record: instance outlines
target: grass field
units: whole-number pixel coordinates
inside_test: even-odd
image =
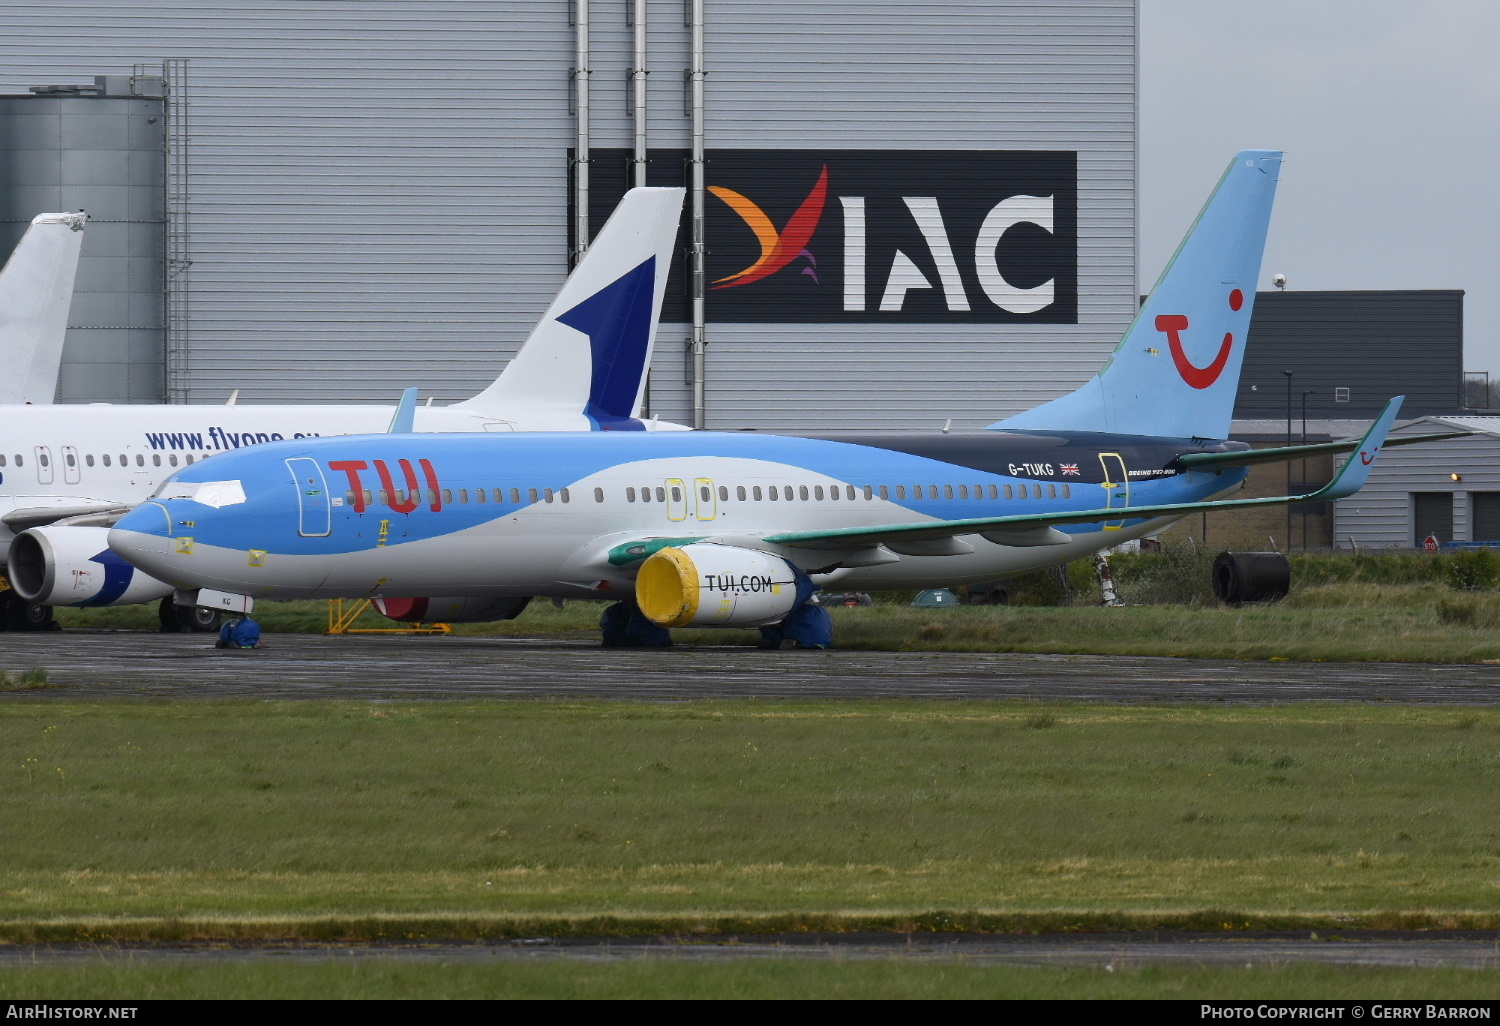
[[[119,958],[105,965],[0,969],[0,1000],[66,995],[72,999],[235,998],[260,999],[396,998],[885,998],[1052,998],[1283,999],[1494,999],[1500,995],[1500,979],[1494,971],[1447,969],[1352,969],[1311,965],[1239,968],[1168,967],[1077,969],[984,966],[952,962],[918,964],[896,960],[806,962],[789,959],[759,959],[701,963],[696,961],[539,962],[468,965],[364,959],[319,963],[131,964]]]
[[[835,642],[839,648],[892,651],[977,651],[1343,661],[1474,662],[1500,659],[1500,595],[1490,591],[1464,592],[1436,583],[1398,585],[1348,582],[1307,587],[1279,604],[1234,608],[1213,604],[1161,604],[1109,609],[1093,606],[973,606],[925,611],[893,600],[868,608],[834,608]],[[600,603],[572,602],[559,611],[547,602],[535,602],[518,620],[455,626],[455,633],[466,636],[565,635],[596,639]],[[318,632],[327,624],[325,602],[266,602],[256,607],[263,629],[270,632]],[[101,626],[156,630],[154,606],[57,611],[64,626]],[[683,644],[755,644],[759,634],[742,630],[677,630],[673,635]],[[390,625],[370,613],[367,626]]]
[[[0,705],[0,939],[459,936],[803,929],[1072,929],[1109,927],[1500,926],[1500,822],[1493,813],[1500,772],[1500,712],[1407,707],[1139,708],[1002,703],[747,701],[669,703],[464,702],[420,704],[204,702],[33,703],[18,695]]]

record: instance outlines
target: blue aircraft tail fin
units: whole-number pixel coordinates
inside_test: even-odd
[[[998,429],[1098,431],[1155,436],[1225,438],[1229,430],[1282,155],[1274,150],[1245,150],[1236,155],[1106,365],[1079,390],[990,426]]]

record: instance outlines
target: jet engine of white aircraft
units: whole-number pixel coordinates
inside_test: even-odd
[[[372,604],[379,613],[394,621],[413,623],[466,623],[489,622],[515,619],[528,605],[530,598],[458,597],[439,597],[409,598],[388,597],[372,599]]]
[[[708,626],[756,627],[778,623],[814,589],[811,582],[782,557],[763,551],[721,544],[701,543],[661,549],[643,562],[635,583],[637,605],[646,617],[661,627]]]
[[[71,525],[56,525],[28,529],[11,542],[10,579],[13,590],[27,602],[47,606],[69,605],[106,606],[144,603],[172,595],[173,587],[139,571],[111,552],[107,542],[109,527]]]

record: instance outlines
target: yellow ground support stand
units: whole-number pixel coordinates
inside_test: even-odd
[[[355,601],[346,609],[344,599],[330,599],[328,605],[328,627],[322,632],[326,635],[360,633],[425,634],[451,634],[453,629],[446,623],[414,623],[407,626],[375,628],[359,628],[352,626],[371,605],[369,598]]]

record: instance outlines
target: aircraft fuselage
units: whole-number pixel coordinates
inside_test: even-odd
[[[859,588],[902,588],[977,581],[1055,563],[1155,530],[1166,522],[1129,517],[1130,506],[1203,500],[1239,488],[1245,472],[1187,473],[1175,461],[1180,454],[1241,448],[1239,443],[1092,434],[986,431],[955,434],[878,433],[783,436],[758,433],[714,433],[468,436],[408,434],[298,440],[223,455],[185,470],[117,524],[109,539],[117,553],[147,572],[183,589],[205,587],[258,597],[299,598],[426,595],[629,596],[639,559],[626,551],[631,544],[673,537],[775,550],[825,584]],[[1063,527],[1067,543],[1037,546],[997,544],[974,534],[927,555],[919,542],[890,562],[855,566],[835,548],[782,547],[762,540],[777,533],[1119,507],[1120,521]],[[207,483],[233,481],[244,499],[224,502],[224,489],[199,491]]]

